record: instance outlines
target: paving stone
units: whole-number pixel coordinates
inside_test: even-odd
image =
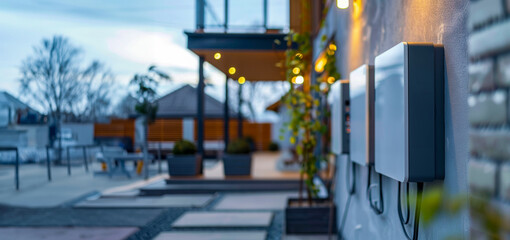
[[[501,0],[481,0],[470,3],[470,8],[469,25],[470,29],[477,27],[491,20],[496,19],[503,16],[504,12],[504,8],[503,8]]]
[[[477,57],[491,55],[510,48],[510,20],[506,20],[505,22],[498,23],[480,31],[471,34],[469,38],[468,43],[469,53],[471,57]]]
[[[500,168],[500,178],[499,183],[500,189],[499,194],[500,192],[500,197],[506,201],[509,201],[510,203],[510,165],[506,164]]]
[[[263,231],[199,231],[195,231],[191,232],[185,231],[176,231],[172,232],[164,232],[159,234],[154,240],[173,240],[177,239],[196,240],[236,240],[240,239],[247,240],[265,240],[267,232]]]
[[[79,226],[82,227],[122,227],[129,226],[138,227],[147,225],[151,221],[159,216],[163,211],[163,209],[86,209],[64,208],[26,208],[4,207],[0,206],[0,226],[39,227]]]
[[[129,227],[101,228],[97,227],[56,227],[34,228],[6,227],[8,228],[0,228],[0,239],[19,240],[35,239],[46,240],[69,240],[76,239],[99,240],[120,240],[125,239],[137,231],[139,228]]]
[[[494,163],[490,162],[474,160],[470,160],[468,168],[469,182],[470,188],[472,192],[478,195],[486,196],[490,196],[494,195],[496,186],[496,166]]]
[[[510,86],[510,54],[506,54],[504,55],[498,56],[496,68],[496,81],[497,85],[502,87],[506,87]]]
[[[177,228],[182,227],[227,227],[232,228],[241,227],[267,227],[270,225],[272,218],[272,212],[188,212],[179,218],[171,227]]]
[[[214,208],[217,210],[281,210],[285,209],[288,197],[297,197],[299,193],[293,192],[285,192],[283,193],[237,193],[225,194],[221,200]]]
[[[469,108],[469,119],[472,126],[485,125],[502,125],[506,124],[507,120],[508,113],[507,98],[507,91],[503,90],[498,90],[493,92],[487,93],[481,93],[477,95],[473,95],[469,96],[468,100]]]
[[[75,205],[75,207],[86,208],[157,208],[180,207],[201,207],[205,205],[213,199],[213,195],[164,195],[166,196],[150,197],[113,197],[101,198],[93,200],[86,200],[79,203]]]
[[[510,130],[506,129],[502,129],[500,130],[472,130],[470,133],[470,151],[472,155],[485,158],[489,158],[494,160],[505,161],[510,161]]]
[[[333,235],[330,239],[329,235],[287,235],[283,236],[282,240],[333,240],[338,238],[336,237],[334,233]]]
[[[487,60],[483,61],[469,65],[469,70],[470,88],[471,92],[478,92],[482,90],[490,90],[494,89],[495,85],[494,80],[494,62],[491,58]]]

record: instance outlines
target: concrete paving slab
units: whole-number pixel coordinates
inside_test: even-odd
[[[67,168],[63,167],[52,166],[52,182],[47,181],[47,170],[45,165],[35,164],[23,164],[20,168],[20,189],[18,192],[14,187],[14,168],[11,166],[0,165],[0,204],[5,205],[24,207],[56,207],[73,201],[87,193],[95,191],[101,192],[116,188],[121,188],[128,190],[125,186],[136,186],[145,185],[152,182],[166,178],[166,174],[162,174],[151,178],[148,180],[144,180],[143,176],[134,176],[130,179],[122,178],[94,177],[91,170],[100,168],[100,163],[94,163],[89,166],[91,171],[87,173],[82,167],[72,167],[72,176],[67,176]],[[151,168],[156,168],[152,164]]]
[[[140,191],[138,189],[134,189],[134,190],[123,191],[110,193],[106,193],[101,195],[101,197],[105,198],[106,197],[114,197],[112,198],[121,197],[134,197],[138,196]]]
[[[333,240],[337,239],[337,238],[336,234],[333,234],[330,239],[328,235],[284,235],[282,239],[285,240]]]
[[[210,231],[192,232],[184,231],[182,232],[164,232],[159,234],[154,240],[172,240],[176,239],[197,240],[236,240],[240,239],[247,240],[266,240],[266,231]]]
[[[35,239],[48,240],[120,240],[125,239],[136,232],[139,228],[129,227],[103,228],[101,227],[56,227],[34,228],[6,227],[8,228],[0,228],[0,235],[2,239],[19,240]]]
[[[272,212],[188,212],[179,218],[171,227],[177,228],[216,227],[225,227],[229,228],[244,227],[267,227],[270,225],[272,218]]]
[[[13,227],[58,227],[62,226],[89,227],[134,227],[145,226],[165,211],[162,209],[111,209],[105,208],[97,209],[87,208],[89,209],[66,208],[22,208],[4,207],[0,206],[0,226]]]
[[[279,192],[275,193],[235,193],[225,194],[218,204],[213,209],[220,210],[281,210],[285,209],[287,200],[290,197],[297,197],[299,193],[293,192]]]
[[[75,205],[75,207],[82,208],[157,208],[180,207],[201,207],[205,205],[213,199],[213,195],[165,195],[167,196],[149,197],[113,197],[101,198],[93,200],[85,200]]]

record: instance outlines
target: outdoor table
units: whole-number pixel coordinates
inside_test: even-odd
[[[105,157],[106,158],[106,162],[108,166],[108,174],[110,178],[112,177],[115,172],[119,171],[119,170],[129,178],[132,178],[128,170],[127,172],[126,166],[126,162],[129,161],[134,161],[141,160],[145,159],[143,154],[136,153],[134,154],[124,154],[116,155]],[[150,153],[147,157],[149,161],[150,160],[154,157]],[[115,166],[115,161],[117,161],[119,166]],[[144,167],[148,167],[145,165],[148,163],[144,163]]]

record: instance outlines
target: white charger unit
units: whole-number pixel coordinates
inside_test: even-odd
[[[349,115],[349,88],[348,84],[344,84],[338,81],[331,85],[331,89],[328,98],[330,106],[331,112],[331,152],[337,155],[345,154],[349,152],[349,141],[348,124],[347,120]]]
[[[373,115],[374,103],[374,70],[373,66],[367,65],[362,65],[362,66],[354,70],[350,74],[349,88],[350,104],[350,127],[351,131],[350,136],[350,157],[352,161],[363,166],[374,164],[374,119]]]
[[[375,104],[374,108],[375,118],[375,171],[401,182],[425,182],[444,178],[445,139],[444,132],[444,49],[442,45],[435,45],[431,43],[411,43],[403,42],[393,47],[375,58]]]

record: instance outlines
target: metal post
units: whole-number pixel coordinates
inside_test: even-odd
[[[161,140],[158,145],[158,173],[161,173],[162,172],[161,159]]]
[[[71,175],[71,171],[70,160],[70,156],[69,147],[66,148],[67,154],[67,171],[69,176]]]
[[[267,26],[268,10],[268,2],[267,0],[263,0],[263,26],[266,31],[267,31]]]
[[[243,84],[241,84],[239,85],[238,94],[238,138],[242,138],[243,136],[243,123],[242,110],[242,102],[243,104],[242,95],[242,88]]]
[[[19,155],[18,150],[19,149],[15,148],[16,156],[16,161],[15,172],[15,176],[16,190],[19,190],[19,163],[20,165],[19,160]]]
[[[46,146],[46,158],[47,156],[46,161],[47,169],[48,181],[51,181],[51,168],[50,163],[51,165],[49,150],[49,146]]]
[[[229,93],[228,80],[228,76],[227,74],[225,81],[225,93],[224,112],[224,151],[226,151],[229,141],[229,122],[230,118],[229,113]]]
[[[205,27],[205,0],[196,0],[196,30],[203,30]]]
[[[86,150],[86,146],[83,146],[83,153],[85,168],[85,169],[87,173],[89,171],[88,167],[88,163]]]
[[[198,153],[201,159],[204,160],[204,150],[203,146],[204,140],[204,90],[205,86],[204,81],[204,64],[205,60],[203,56],[199,56],[199,80],[197,90],[197,115],[198,145]],[[203,168],[204,167],[200,166],[200,174],[204,173],[203,172]],[[203,160],[202,163],[203,165]]]
[[[228,7],[228,0],[225,0],[224,3],[224,29],[225,33],[227,32],[228,28],[228,12],[229,14]]]

